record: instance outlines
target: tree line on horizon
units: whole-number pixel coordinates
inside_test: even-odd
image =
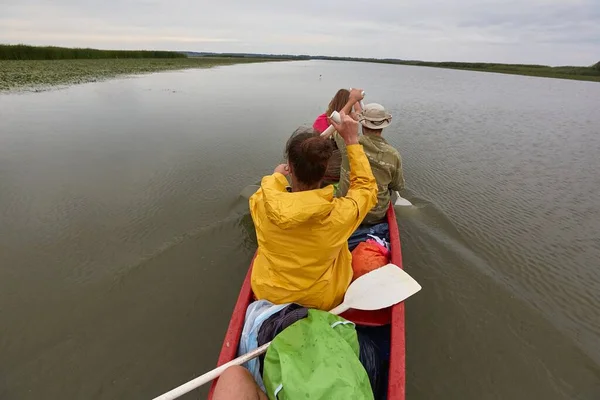
[[[181,52],[167,51],[139,50],[103,50],[87,48],[69,48],[50,46],[33,46],[20,44],[14,45],[4,44],[0,44],[0,60],[54,60],[77,59],[93,59],[144,58],[186,58],[187,56]]]
[[[227,53],[205,52],[183,52],[190,57],[238,57],[251,58],[255,57],[262,58],[287,59],[294,60],[325,60],[365,62],[408,65],[423,66],[431,66],[448,68],[475,69],[482,69],[491,68],[493,69],[506,68],[547,69],[563,70],[574,69],[590,69],[600,70],[600,62],[589,67],[581,66],[560,66],[554,67],[546,65],[536,64],[518,64],[496,63],[474,62],[461,62],[443,61],[439,62],[414,60],[408,60],[393,58],[377,58],[355,57],[327,56],[319,55],[315,56],[309,55],[266,54],[258,53]]]

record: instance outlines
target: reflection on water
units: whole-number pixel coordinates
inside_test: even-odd
[[[233,66],[208,70],[173,72],[85,85],[45,93],[0,95],[0,399],[69,398],[150,398],[213,367],[228,320],[255,245],[251,222],[239,192],[279,163],[285,141],[296,127],[323,112],[331,95],[340,87],[365,87],[369,100],[384,104],[394,114],[394,123],[384,134],[402,153],[409,190],[406,196],[418,206],[398,211],[405,265],[424,289],[407,303],[407,378],[408,399],[592,399],[600,396],[600,291],[599,174],[600,84],[403,66],[311,61]]]

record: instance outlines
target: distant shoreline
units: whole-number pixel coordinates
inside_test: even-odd
[[[588,67],[576,66],[560,66],[554,67],[543,65],[517,64],[482,63],[476,62],[472,63],[462,62],[436,62],[394,59],[386,59],[343,57],[299,55],[280,55],[258,54],[228,53],[209,53],[185,52],[183,53],[193,58],[212,57],[216,56],[220,57],[243,58],[250,59],[255,57],[266,58],[272,57],[273,59],[286,60],[322,60],[362,62],[399,65],[432,67],[438,68],[499,73],[517,75],[543,77],[561,79],[592,81],[600,82],[600,62]]]
[[[392,63],[397,65],[420,66],[434,68],[451,69],[458,70],[482,72],[496,73],[514,75],[542,77],[560,79],[585,81],[600,82],[600,71],[597,73],[587,71],[587,67],[551,67],[547,66],[537,69],[529,69],[525,67],[513,67],[509,64],[496,67],[493,64],[487,67],[448,66],[443,63],[430,63],[414,64],[408,63]],[[569,68],[586,68],[586,70],[581,72],[568,72]],[[563,73],[560,69],[567,70]]]
[[[409,60],[300,55],[237,53],[185,52],[142,50],[104,50],[84,48],[44,47],[38,46],[0,44],[0,91],[24,89],[38,90],[58,85],[67,85],[107,79],[122,75],[138,74],[195,68],[207,68],[212,66],[254,62],[294,60],[322,60],[363,62],[440,68],[564,79],[600,82],[600,62],[590,67],[574,66],[562,66],[554,67],[543,65],[420,61]]]

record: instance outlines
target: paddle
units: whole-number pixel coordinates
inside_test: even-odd
[[[343,303],[329,312],[337,315],[351,308],[363,310],[374,310],[386,308],[401,302],[407,298],[421,290],[421,286],[409,275],[394,264],[388,264],[360,277],[350,284],[345,295]],[[271,342],[269,342],[246,354],[220,366],[154,399],[155,400],[167,400],[174,399],[217,378],[228,368],[235,365],[240,365],[266,352]]]
[[[258,185],[247,185],[240,193],[240,197],[243,197],[248,199],[261,187]]]
[[[397,206],[412,206],[413,204],[408,200],[400,196],[399,192],[396,192],[397,197],[395,202],[394,205]]]

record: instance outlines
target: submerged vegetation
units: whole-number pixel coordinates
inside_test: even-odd
[[[161,59],[140,59],[132,58],[128,59],[48,60],[0,60],[0,91],[15,90],[41,90],[56,85],[66,85],[99,81],[121,75],[142,74],[170,70],[176,70],[196,68],[209,68],[215,66],[270,61],[274,61],[257,58],[248,59],[236,58],[211,57],[199,58],[189,58]]]
[[[208,68],[213,66],[270,61],[276,59],[256,57],[249,58],[217,57],[188,58],[186,54],[180,52],[139,50],[102,50],[83,48],[46,47],[22,45],[8,45],[0,44],[0,91],[12,90],[17,89],[38,91],[56,85],[66,85],[98,81],[121,75],[139,74],[173,70],[200,68]]]

